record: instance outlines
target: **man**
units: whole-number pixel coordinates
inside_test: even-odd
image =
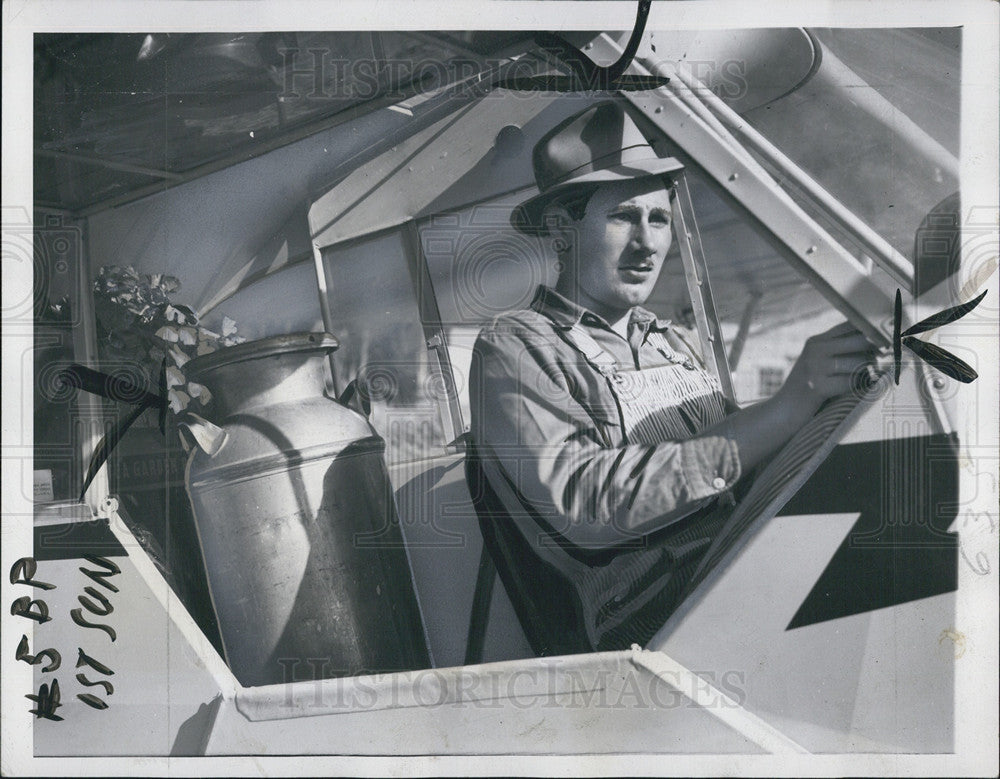
[[[780,448],[828,398],[849,391],[852,378],[874,355],[864,337],[846,324],[811,339],[776,397],[739,411],[723,396],[716,379],[705,371],[691,334],[641,308],[653,290],[672,240],[672,176],[682,169],[675,159],[657,157],[629,115],[614,101],[593,106],[554,127],[535,147],[533,159],[539,194],[518,207],[510,221],[521,232],[550,236],[559,259],[560,274],[555,289],[540,287],[529,309],[503,315],[482,331],[475,347],[470,380],[473,446],[467,466],[486,543],[535,651],[542,655],[620,649],[648,641],[677,605],[685,585],[730,511],[742,476]]]

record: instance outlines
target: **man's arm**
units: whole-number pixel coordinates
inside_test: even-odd
[[[474,438],[493,478],[503,478],[515,487],[525,501],[569,542],[584,548],[606,548],[666,526],[701,507],[705,500],[732,487],[741,474],[738,445],[721,432],[681,442],[667,441],[657,445],[630,445],[612,448],[606,446],[598,423],[569,391],[567,380],[545,338],[526,331],[491,329],[481,334],[473,353],[470,387]]]
[[[720,423],[703,431],[701,435],[723,435],[735,442],[739,451],[743,470],[750,470],[786,443],[816,412],[824,400],[852,391],[852,383],[859,371],[871,362],[875,354],[874,347],[852,326],[846,322],[807,340],[804,349],[780,391],[769,399],[732,414]]]
[[[569,391],[566,376],[545,346],[543,336],[533,339],[527,331],[486,331],[475,344],[470,381],[473,433],[483,456],[558,533],[580,547],[604,548],[662,528],[698,509],[706,499],[730,489],[744,471],[753,468],[787,442],[825,400],[850,390],[853,377],[873,356],[872,348],[860,333],[846,323],[809,339],[782,390],[770,399],[736,413],[689,440],[607,448],[598,425]]]

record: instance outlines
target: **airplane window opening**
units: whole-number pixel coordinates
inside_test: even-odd
[[[412,283],[406,238],[398,228],[377,235],[324,248],[322,252],[333,324],[333,333],[342,343],[333,356],[337,386],[343,390],[352,380],[359,379],[371,403],[371,422],[386,441],[386,457],[389,464],[431,457],[444,452],[445,445],[452,439],[442,422],[441,403],[449,382],[441,367],[428,352],[418,296]],[[370,306],[370,290],[379,289],[380,305]]]
[[[782,368],[763,367],[759,369],[759,388],[758,393],[761,398],[769,397],[775,394],[781,387],[785,376],[785,372]]]
[[[812,283],[782,257],[775,247],[759,233],[751,221],[741,217],[714,189],[705,176],[689,167],[687,177],[690,186],[718,317],[728,355],[736,400],[742,405],[766,398],[774,392],[758,380],[761,369],[772,369],[787,373],[808,337],[824,330],[843,320],[843,316]],[[668,263],[655,295],[672,295],[672,306],[678,307],[677,296],[683,293],[678,265]]]

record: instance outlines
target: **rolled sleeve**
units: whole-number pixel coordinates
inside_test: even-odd
[[[738,447],[735,441],[723,436],[713,435],[694,438],[684,443],[683,448],[682,467],[693,498],[697,500],[712,497],[732,488],[741,476],[741,470]]]
[[[735,441],[718,434],[658,444],[622,445],[616,407],[607,402],[611,392],[599,393],[576,375],[580,371],[575,353],[565,354],[551,333],[512,328],[484,330],[474,348],[470,378],[472,431],[487,478],[516,495],[517,506],[507,499],[508,513],[532,515],[576,547],[607,548],[665,527],[703,507],[709,499],[729,489],[740,477],[739,453]],[[609,430],[617,430],[617,441],[609,437]]]

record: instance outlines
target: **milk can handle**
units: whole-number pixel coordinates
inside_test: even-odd
[[[371,406],[370,395],[366,385],[360,377],[357,377],[349,383],[345,389],[336,399],[337,402],[346,407],[357,411],[370,419],[371,413]]]

